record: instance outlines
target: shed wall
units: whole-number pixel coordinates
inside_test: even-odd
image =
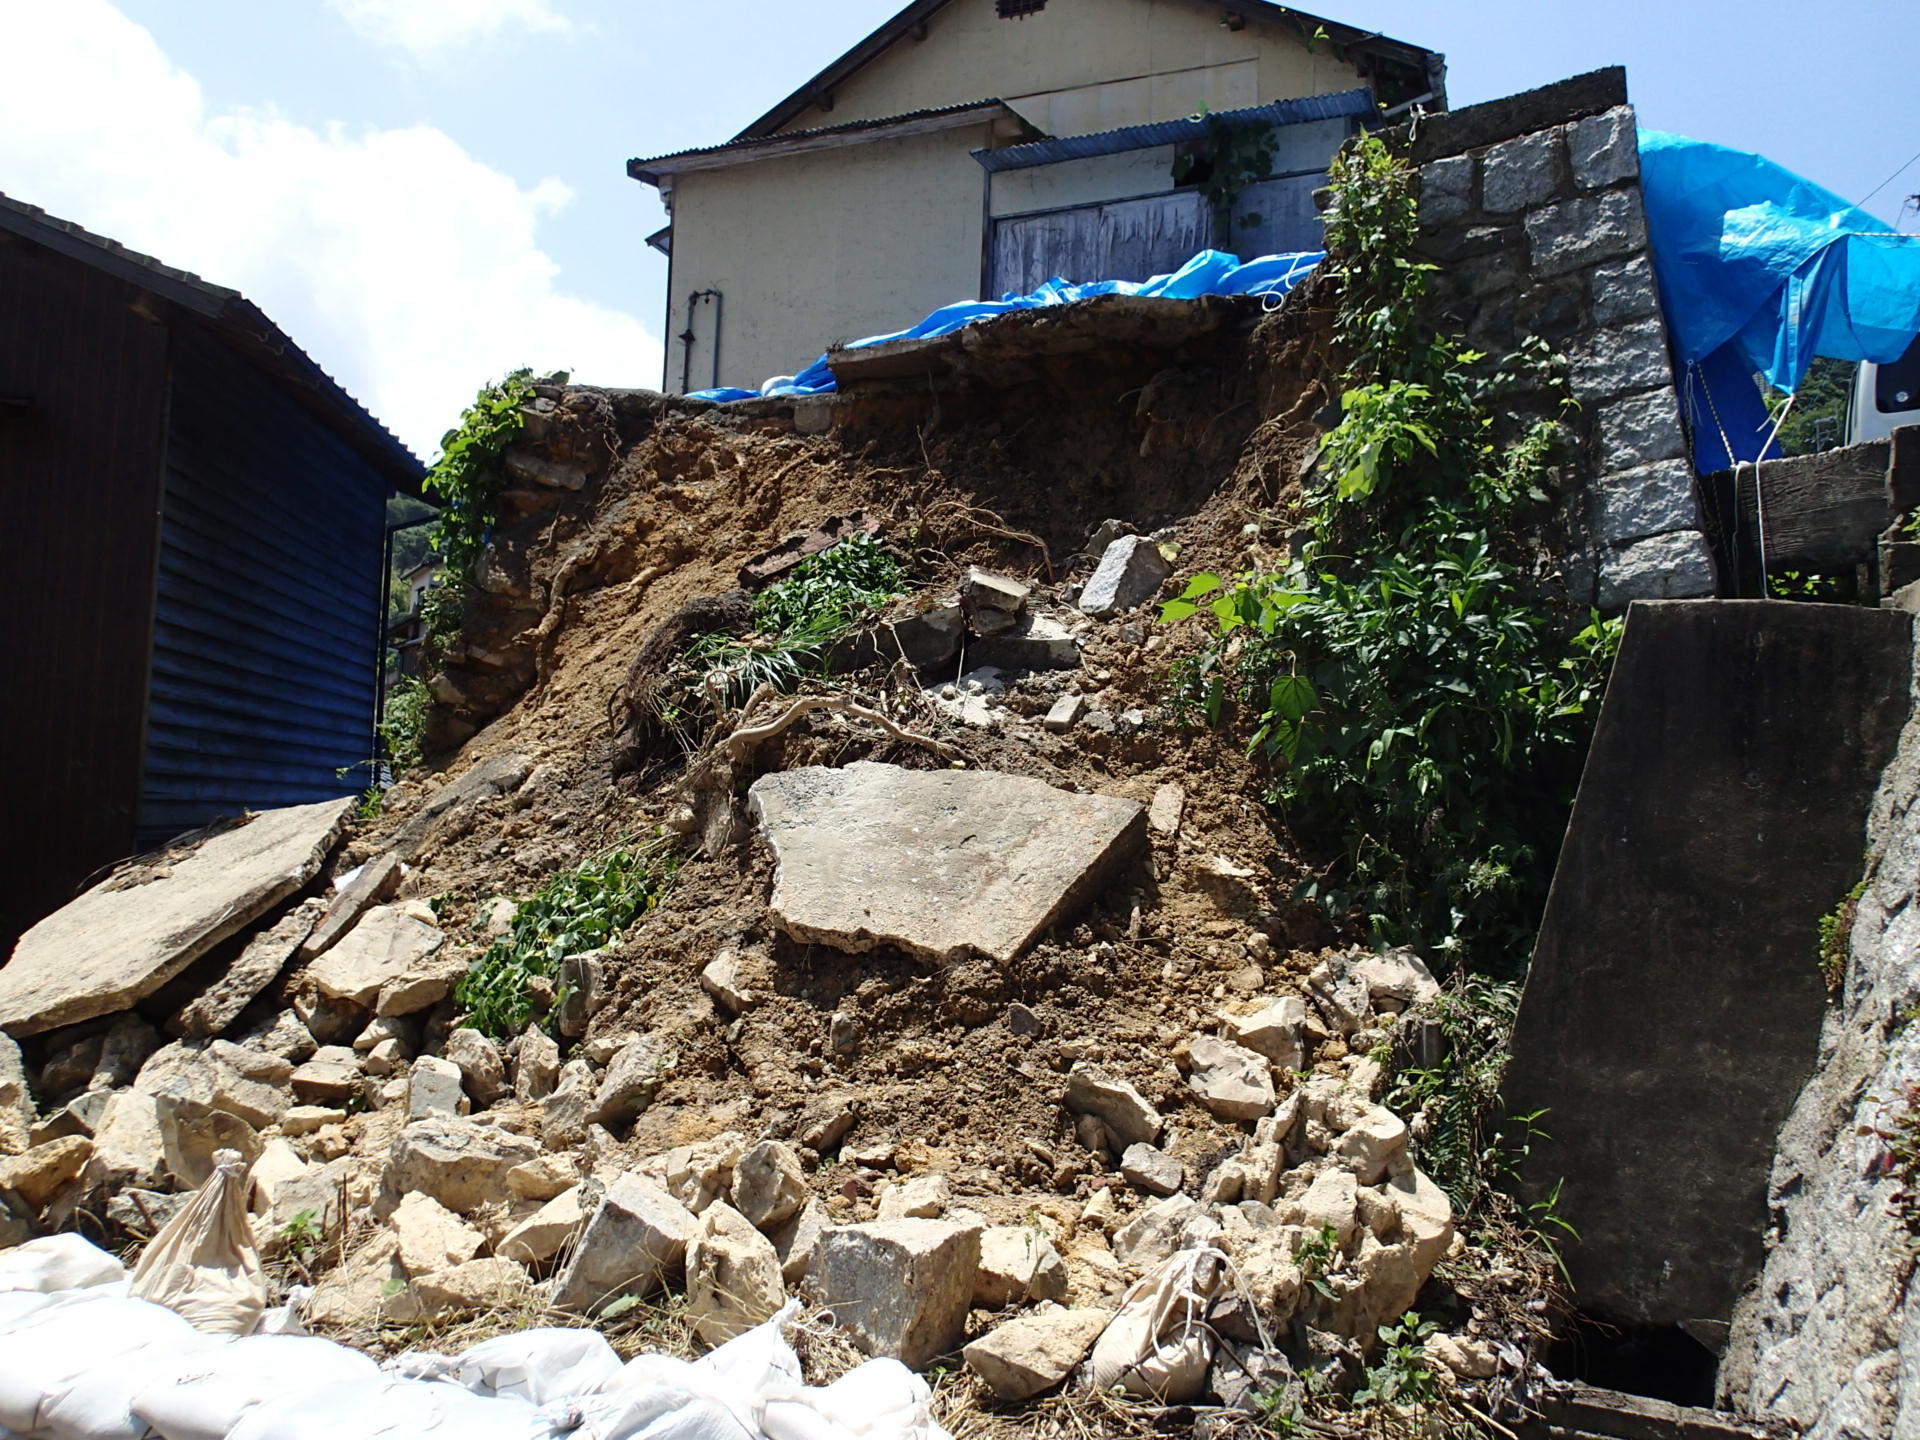
[[[372,742],[386,487],[359,456],[258,372],[196,326],[178,331],[154,633],[151,698],[139,831],[142,842],[157,843],[220,815],[331,798],[364,787]]]
[[[0,652],[5,658],[8,697],[0,716],[0,951],[13,932],[59,904],[96,868],[128,854],[134,846],[167,382],[167,331],[138,307],[139,292],[120,281],[23,240],[0,234],[0,398],[25,401],[24,411],[0,414]]]

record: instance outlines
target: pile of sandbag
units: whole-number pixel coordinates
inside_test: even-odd
[[[207,1184],[154,1240],[131,1275],[117,1259],[75,1235],[55,1235],[0,1252],[0,1440],[390,1440],[433,1434],[480,1440],[948,1440],[930,1416],[927,1384],[895,1359],[872,1359],[826,1387],[808,1387],[784,1331],[798,1310],[795,1304],[694,1362],[647,1354],[623,1364],[598,1331],[541,1328],[497,1337],[453,1357],[410,1352],[383,1365],[322,1337],[264,1331],[288,1328],[288,1315],[272,1310],[244,1217],[245,1170],[237,1155],[223,1151]]]

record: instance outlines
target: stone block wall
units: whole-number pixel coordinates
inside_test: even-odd
[[[1762,1273],[1737,1307],[1719,1381],[1724,1402],[1742,1414],[1786,1420],[1810,1440],[1920,1440],[1920,1289],[1913,1235],[1893,1204],[1900,1183],[1879,1130],[1898,1127],[1908,1087],[1920,1084],[1920,852],[1920,709],[1915,709],[1875,797],[1866,829],[1865,885],[1853,917],[1844,989],[1826,1013],[1817,1066],[1781,1131],[1769,1184],[1770,1228]],[[1920,676],[1910,696],[1898,697],[1903,706],[1920,699]]]
[[[1536,334],[1568,357],[1570,391],[1580,407],[1567,422],[1573,455],[1563,494],[1562,533],[1552,541],[1565,554],[1570,599],[1615,610],[1636,599],[1685,598],[1714,594],[1713,562],[1701,525],[1652,266],[1640,189],[1636,121],[1617,67],[1481,106],[1427,118],[1401,136],[1419,170],[1423,257],[1439,266],[1430,289],[1430,319],[1498,358]]]

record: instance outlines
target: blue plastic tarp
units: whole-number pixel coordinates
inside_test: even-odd
[[[1760,457],[1769,429],[1768,415],[1752,376],[1758,373],[1781,392],[1795,391],[1814,356],[1881,363],[1897,360],[1920,331],[1920,236],[1894,235],[1892,227],[1834,194],[1758,155],[1658,132],[1642,132],[1640,144],[1643,195],[1657,281],[1695,443],[1695,465],[1701,474]]]
[[[963,301],[940,308],[909,329],[849,342],[846,349],[862,348],[900,339],[937,337],[984,318],[1015,311],[1062,305],[1106,295],[1192,299],[1207,295],[1285,295],[1324,259],[1322,251],[1271,256],[1244,262],[1226,252],[1203,250],[1175,272],[1142,282],[1108,281],[1073,284],[1054,278],[1029,295],[1009,295],[998,301]],[[759,390],[722,387],[690,393],[690,398],[720,402],[772,396],[799,396],[832,392],[837,386],[824,353],[800,374],[769,379]]]

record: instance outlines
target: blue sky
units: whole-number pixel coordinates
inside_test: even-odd
[[[624,159],[724,140],[897,9],[896,0],[727,0],[0,0],[0,190],[244,291],[425,456],[478,383],[518,364],[573,367],[582,378],[610,384],[658,384],[665,262],[642,242],[663,220],[656,195],[624,177]],[[1920,6],[1909,0],[1832,0],[1818,8],[1762,0],[1420,3],[1415,0],[1324,1],[1318,13],[1447,52],[1453,104],[1493,98],[1609,63],[1625,63],[1642,125],[1755,149],[1856,201],[1920,149]],[[1868,206],[1891,221],[1920,182],[1917,163]]]

